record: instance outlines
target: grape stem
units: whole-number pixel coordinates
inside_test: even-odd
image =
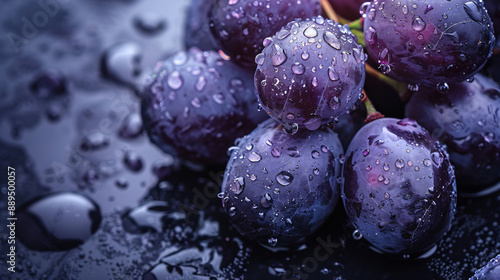
[[[365,106],[367,111],[367,116],[365,120],[365,123],[368,123],[373,121],[377,119],[385,117],[385,116],[376,110],[373,104],[367,95],[364,89],[362,91],[363,97],[361,100]]]
[[[357,30],[362,31],[363,29],[363,24],[364,18],[360,18],[358,19],[348,23],[349,26],[351,30]]]
[[[333,20],[338,23],[343,24],[348,24],[348,21],[337,14],[331,5],[328,0],[321,0],[321,5],[327,17]]]

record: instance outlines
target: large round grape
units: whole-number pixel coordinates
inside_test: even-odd
[[[411,0],[391,1],[373,0],[367,10],[364,22],[364,30],[366,45],[369,55],[379,63],[381,71],[399,80],[413,84],[418,84],[430,87],[442,86],[446,83],[462,81],[470,77],[482,67],[490,56],[495,42],[491,20],[484,6],[483,1],[459,0],[450,1],[440,0]]]
[[[224,52],[241,65],[255,69],[254,57],[263,49],[262,43],[265,38],[272,35],[289,22],[297,18],[303,19],[313,17],[321,14],[321,7],[318,0],[283,1],[255,0],[216,0],[210,11],[210,25],[213,36],[216,38]]]
[[[456,169],[457,181],[459,192],[475,193],[500,181],[500,88],[494,81],[481,75],[476,75],[473,82],[463,82],[450,85],[450,90],[445,94],[439,94],[435,88],[424,88],[412,97],[406,107],[406,115],[416,120],[436,137],[447,145],[451,160]]]
[[[338,24],[333,21],[319,17],[307,20],[296,20],[289,23],[274,35],[264,40],[265,48],[256,58],[257,68],[255,75],[255,85],[259,99],[265,111],[274,119],[281,123],[290,124],[296,124],[307,129],[314,130],[325,124],[334,122],[340,116],[353,107],[360,97],[365,78],[365,55],[362,47],[357,43],[357,39],[350,31],[349,27]]]
[[[456,188],[454,171],[444,147],[424,129],[413,120],[407,119],[381,118],[365,125],[354,137],[347,151],[343,171],[343,183],[341,189],[341,195],[348,216],[361,235],[376,248],[385,253],[403,255],[415,255],[426,251],[442,238],[451,225],[456,205]]]
[[[343,150],[337,134],[328,128],[321,129],[314,131],[300,130],[293,135],[286,133],[282,125],[268,119],[249,135],[238,140],[238,146],[234,147],[224,175],[222,186],[224,211],[228,214],[233,225],[244,236],[270,246],[294,246],[304,242],[320,227],[334,210],[339,198],[339,184],[337,180],[340,176],[341,167],[340,160]]]
[[[251,131],[262,121],[266,119],[266,115],[257,111],[257,100],[255,96],[251,72],[241,68],[229,61],[224,60],[216,51],[203,52],[196,48],[192,48],[188,52],[183,51],[176,53],[163,62],[159,62],[145,88],[142,104],[142,113],[144,124],[152,142],[166,152],[176,154],[185,159],[200,163],[223,163],[227,161],[227,150],[237,137],[241,137]]]

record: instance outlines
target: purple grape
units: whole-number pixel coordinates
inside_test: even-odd
[[[500,279],[500,255],[497,255],[497,256],[493,258],[483,267],[477,270],[474,275],[469,279],[472,280],[493,280]]]
[[[462,81],[472,76],[486,63],[487,59],[491,56],[495,40],[491,20],[482,1],[458,0],[453,1],[431,0],[420,1],[414,0],[404,0],[396,2],[388,2],[377,0],[373,0],[367,9],[364,24],[364,31],[367,50],[369,55],[379,63],[381,71],[396,79],[412,84],[419,84],[424,86],[446,88],[445,83],[450,83]]]
[[[439,241],[450,228],[456,205],[456,188],[454,172],[444,146],[413,120],[407,119],[382,118],[367,124],[355,135],[346,153],[346,160],[344,164],[341,194],[347,214],[359,233],[377,249],[385,253],[401,255],[411,255],[423,253]]]
[[[142,103],[142,114],[145,128],[149,135],[152,142],[166,152],[176,154],[184,159],[201,163],[223,163],[227,161],[227,150],[236,138],[244,135],[254,129],[256,125],[266,118],[265,114],[257,111],[257,101],[253,92],[252,74],[228,61],[224,60],[219,54],[214,51],[203,52],[193,47],[187,52],[179,52],[158,64],[150,80],[147,84]]]
[[[310,130],[318,129],[322,125],[337,121],[339,116],[350,110],[360,98],[365,78],[365,55],[363,49],[357,42],[357,38],[352,34],[347,26],[343,26],[320,16],[306,21],[298,20],[292,21],[274,35],[264,41],[265,49],[255,58],[258,65],[255,75],[255,84],[260,102],[267,113],[278,122],[288,124],[296,124],[300,127],[305,127]]]
[[[272,35],[293,19],[300,18],[304,19],[322,14],[319,0],[281,1],[247,0],[216,0],[210,12],[210,24],[212,33],[220,45],[223,51],[238,63],[246,67],[255,68],[255,56],[263,50],[262,42],[265,38]]]
[[[301,244],[314,234],[333,211],[338,201],[339,189],[338,179],[341,171],[340,157],[343,150],[337,135],[329,128],[320,129],[315,131],[299,130],[293,135],[285,132],[283,126],[269,119],[248,135],[238,140],[238,146],[233,148],[231,156],[227,166],[222,184],[223,206],[233,225],[243,236],[271,246],[292,246]]]
[[[489,79],[481,75],[476,75],[473,83],[465,82],[450,85],[450,90],[445,94],[439,94],[435,88],[424,88],[412,97],[406,107],[406,115],[415,119],[435,136],[447,145],[451,161],[455,167],[459,192],[477,192],[500,181],[500,128],[499,124],[500,110],[500,95],[499,86]]]

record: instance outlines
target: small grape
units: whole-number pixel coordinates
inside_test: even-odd
[[[317,17],[309,20],[296,20],[289,23],[274,35],[264,41],[266,46],[262,53],[256,56],[257,68],[255,75],[255,85],[260,102],[267,113],[278,122],[290,125],[295,124],[313,131],[323,125],[337,121],[339,117],[351,109],[360,98],[365,78],[365,55],[362,47],[357,43],[357,39],[350,31],[349,27],[321,17]]]

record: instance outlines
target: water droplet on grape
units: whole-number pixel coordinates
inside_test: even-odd
[[[299,75],[303,74],[305,71],[305,66],[301,63],[297,62],[295,63],[291,66],[291,68],[292,72]]]
[[[419,31],[419,32],[425,29],[426,25],[425,21],[423,21],[420,17],[416,17],[413,21],[412,23],[412,27],[415,31]]]
[[[248,156],[248,160],[253,163],[255,163],[261,161],[262,158],[261,155],[255,152],[253,152]]]
[[[292,182],[294,178],[292,174],[286,171],[281,171],[281,172],[277,174],[276,179],[279,184],[283,186],[287,186],[288,185]]]

